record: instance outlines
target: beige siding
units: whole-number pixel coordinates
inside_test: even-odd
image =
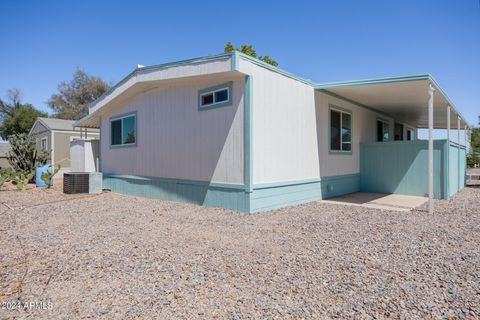
[[[63,168],[70,168],[70,140],[71,134],[66,133],[54,132],[54,165],[59,165]]]
[[[271,71],[245,60],[240,59],[239,64],[240,71],[251,75],[253,83],[252,95],[253,101],[253,178],[254,184],[281,182],[316,178],[320,177],[318,151],[316,114],[314,98],[314,91],[312,87],[304,83]]]
[[[317,122],[319,126],[318,136],[320,156],[320,170],[323,176],[330,176],[359,173],[360,169],[360,143],[365,142],[372,142],[376,141],[376,122],[378,117],[389,121],[389,127],[390,139],[393,139],[394,122],[392,118],[377,113],[356,105],[320,92],[316,92],[315,95],[317,115]],[[333,105],[341,108],[350,110],[352,114],[352,154],[343,155],[333,154],[329,154],[329,105]]]
[[[43,131],[42,133],[36,134],[35,133],[36,143],[36,148],[37,150],[41,150],[41,140],[44,138],[46,138],[47,142],[47,151],[51,151],[52,149],[51,132],[49,131]],[[48,159],[50,163],[51,160],[51,153],[50,152]]]
[[[72,138],[80,139],[80,132],[72,133],[55,131],[54,133],[54,165],[59,165],[63,168],[70,168],[70,142]],[[98,134],[89,133],[87,136],[88,139],[93,139],[97,137],[98,139]]]
[[[229,78],[219,78],[212,80],[190,79],[173,84],[161,85],[157,88],[146,92],[119,106],[113,111],[102,115],[101,124],[101,170],[105,173],[171,178],[229,183],[243,183],[243,125],[243,112],[244,76],[232,74]],[[110,118],[115,116],[133,111],[137,111],[137,145],[133,147],[110,148]],[[198,90],[227,82],[233,80],[233,105],[205,111],[198,111]]]

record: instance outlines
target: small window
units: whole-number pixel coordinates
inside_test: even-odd
[[[199,91],[199,103],[198,110],[205,110],[231,105],[232,82],[230,82],[225,84],[214,87],[204,89]]]
[[[129,115],[111,120],[111,145],[113,146],[136,145],[136,116],[134,113],[133,115]]]
[[[407,139],[408,141],[412,141],[415,140],[415,131],[413,129],[407,128]]]
[[[352,151],[352,140],[351,129],[352,117],[350,113],[341,110],[331,109],[330,112],[330,151],[343,151],[348,152]]]
[[[45,137],[41,139],[41,150],[45,150],[43,151],[47,150],[47,138]]]
[[[380,142],[385,142],[389,141],[389,123],[386,121],[379,119],[377,121],[377,141]]]

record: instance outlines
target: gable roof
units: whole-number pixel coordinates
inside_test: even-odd
[[[46,127],[52,130],[63,130],[72,131],[74,130],[73,123],[76,121],[70,120],[66,120],[53,118],[49,118],[39,117],[38,120],[42,122]]]
[[[83,127],[98,128],[98,124],[94,124],[98,119],[97,111],[105,105],[110,103],[115,97],[132,90],[131,88],[141,83],[157,81],[179,76],[179,72],[166,75],[167,71],[172,68],[184,68],[204,63],[213,62],[227,59],[228,63],[219,68],[212,72],[242,72],[239,68],[239,58],[243,59],[269,70],[301,82],[312,87],[314,90],[323,91],[339,91],[339,87],[368,85],[370,86],[385,83],[403,83],[415,80],[425,80],[433,85],[445,105],[450,105],[454,111],[467,127],[471,127],[430,74],[426,74],[403,77],[394,77],[332,83],[319,84],[312,81],[304,79],[286,71],[273,66],[262,61],[237,51],[229,53],[226,53],[173,62],[145,67],[138,67],[106,92],[89,106],[89,114],[78,121],[74,122],[73,126],[78,127]]]
[[[36,121],[32,127],[30,131],[30,135],[37,124],[39,124],[46,128],[48,130],[69,131],[78,131],[78,129],[74,126],[75,120],[68,120],[53,118],[38,117]],[[98,130],[93,130],[93,132],[98,132]]]

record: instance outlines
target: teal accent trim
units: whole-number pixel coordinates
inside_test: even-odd
[[[251,193],[253,190],[253,123],[253,112],[252,108],[253,100],[253,80],[252,76],[245,76],[245,84],[244,107],[244,175],[245,191]]]
[[[139,73],[145,71],[159,70],[164,68],[171,67],[186,65],[196,63],[232,57],[232,53],[221,53],[223,54],[212,55],[183,60],[161,64],[143,67],[141,68],[136,68],[129,74],[108,90],[102,95],[92,103],[90,104],[89,108],[92,108],[121,85],[126,82],[131,78],[135,76]]]
[[[311,86],[316,90],[325,90],[325,89],[345,86],[362,85],[385,83],[427,80],[431,82],[436,88],[445,98],[451,106],[454,112],[458,114],[470,130],[471,127],[460,112],[459,113],[451,100],[430,74],[425,74],[372,79],[328,83],[319,84],[302,78],[279,68],[270,65],[258,59],[249,56],[237,51],[226,53],[201,57],[162,64],[139,68],[137,68],[107,91],[90,105],[89,108],[93,107],[114,91],[118,87],[139,73],[148,70],[159,70],[163,68],[185,65],[213,60],[231,58],[231,71],[239,71],[239,57],[272,71],[283,75]],[[74,126],[81,126],[81,122],[88,120],[87,116],[74,123]]]
[[[412,75],[393,77],[377,78],[358,80],[354,80],[338,82],[324,83],[315,85],[315,89],[322,89],[349,86],[356,85],[354,86],[363,85],[376,84],[398,82],[402,82],[424,80],[430,80],[431,76],[428,74],[421,74],[417,75]]]
[[[321,176],[321,189],[322,199],[326,199],[360,191],[360,173],[353,173],[355,174],[350,174],[331,176]]]
[[[308,184],[320,182],[322,180],[319,178],[314,178],[310,179],[298,180],[291,181],[277,182],[273,183],[255,184],[253,187],[254,190],[266,189],[279,187],[292,186],[304,184]]]
[[[243,185],[227,184],[202,181],[197,181],[176,179],[149,177],[140,176],[120,175],[105,173],[103,175],[103,184],[105,189],[109,189],[113,192],[128,195],[152,198],[196,204],[211,207],[219,207],[241,212],[248,212],[247,198]]]
[[[133,147],[137,147],[138,141],[138,136],[137,115],[137,111],[132,111],[134,112],[130,112],[117,115],[113,116],[109,118],[110,128],[109,127],[110,135],[110,142],[109,140],[110,149],[125,148]],[[113,121],[129,117],[134,115],[135,123],[135,143],[126,144],[112,145],[111,132],[111,125],[112,121]],[[123,121],[122,123],[122,131],[123,129]]]
[[[447,101],[454,111],[454,112],[458,114],[462,120],[470,129],[471,127],[460,112],[457,109],[443,89],[441,88],[431,74],[420,74],[418,75],[411,75],[395,77],[378,78],[372,79],[358,80],[338,82],[326,83],[313,85],[316,90],[319,90],[349,86],[370,85],[375,84],[380,84],[398,82],[418,81],[422,80],[426,80],[430,82],[443,96]]]
[[[331,155],[352,155],[353,153],[353,122],[354,124],[353,117],[353,113],[351,110],[331,104],[329,104],[328,117],[329,130],[328,131],[328,153]],[[339,150],[332,150],[331,147],[331,110],[338,111],[350,114],[351,118],[351,125],[350,123],[351,129],[351,150],[347,151]],[[342,126],[342,123],[340,123],[340,126]],[[341,147],[342,143],[341,141],[340,145]],[[341,131],[340,134],[341,136]]]
[[[232,106],[233,82],[232,81],[225,83],[221,84],[211,87],[199,90],[198,93],[198,111],[205,111],[213,109],[225,107],[230,106]],[[201,103],[201,96],[207,93],[213,93],[213,95],[215,91],[221,90],[222,89],[228,89],[228,100],[217,103],[215,103],[208,105],[202,106]]]
[[[235,52],[232,52],[231,62],[232,64],[231,71],[238,71],[239,69],[239,56],[238,51],[233,51]]]
[[[315,88],[315,84],[310,80],[304,79],[291,73],[266,63],[256,58],[254,58],[243,53],[236,51],[240,58],[241,58],[248,61],[265,68],[269,70],[283,75],[290,78],[311,86]]]

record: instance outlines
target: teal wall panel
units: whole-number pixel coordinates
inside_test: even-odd
[[[459,191],[459,157],[458,148],[455,144],[451,143],[450,142],[449,151],[449,196],[451,196],[455,194],[455,193]]]
[[[211,207],[220,207],[242,212],[247,212],[248,208],[247,204],[248,198],[243,185],[236,185],[220,184],[197,181],[193,181],[163,178],[132,176],[109,174],[103,174],[103,184],[105,189],[109,189],[113,192],[130,195],[181,202],[196,204]]]
[[[428,141],[420,140],[415,141],[399,141],[387,142],[361,143],[360,162],[360,173],[361,191],[370,192],[392,193],[410,195],[423,196],[428,193]],[[447,198],[446,170],[443,166],[445,162],[443,159],[446,148],[447,140],[434,140],[434,194],[437,199]]]
[[[461,147],[460,148],[460,155],[459,159],[460,163],[459,162],[460,174],[459,178],[460,186],[460,190],[464,188],[466,184],[466,155],[467,157],[466,149]]]
[[[466,166],[466,151],[465,147],[453,142],[450,142],[449,149],[449,195],[452,196],[457,192],[464,188],[465,184]]]

